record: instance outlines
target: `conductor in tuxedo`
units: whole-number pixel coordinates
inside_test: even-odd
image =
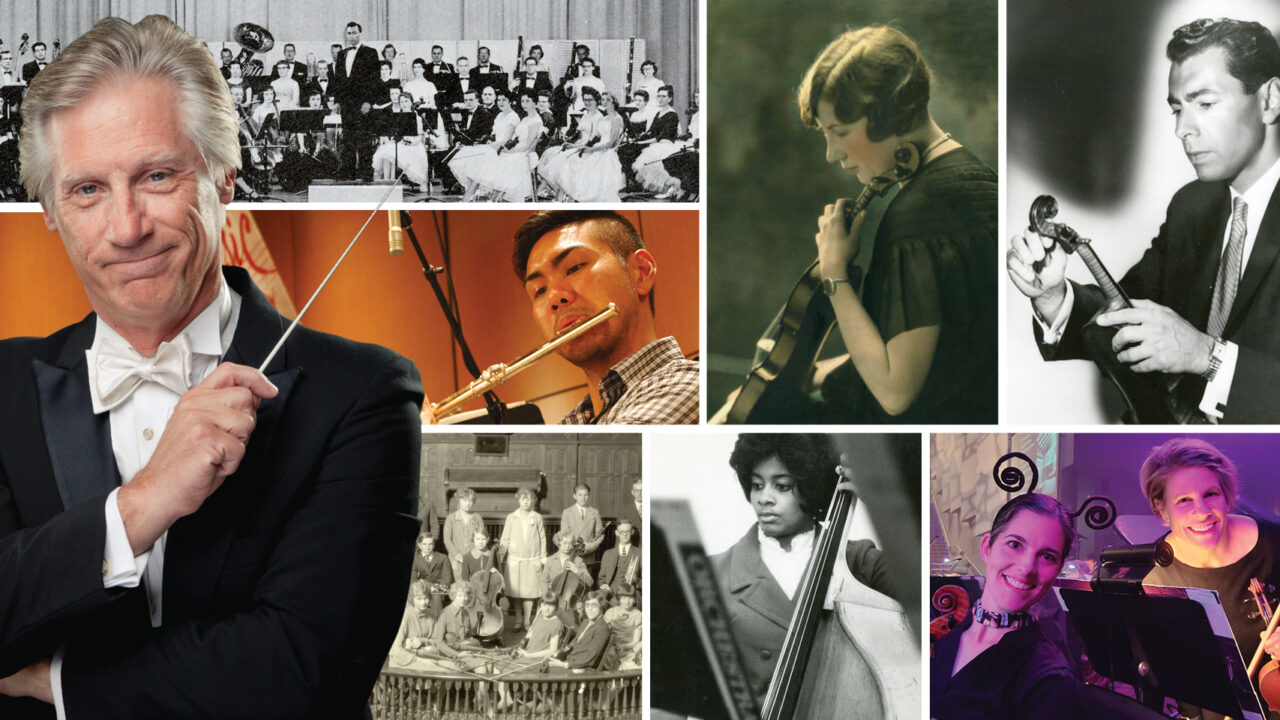
[[[352,20],[345,28],[346,45],[337,58],[335,72],[335,92],[341,111],[343,130],[342,163],[344,176],[370,180],[373,172],[372,160],[373,144],[369,116],[373,104],[384,90],[380,75],[380,59],[376,50],[361,43],[362,26]]]
[[[1261,24],[1230,19],[1200,19],[1176,29],[1165,50],[1170,63],[1168,102],[1175,118],[1175,132],[1198,178],[1174,194],[1161,230],[1138,263],[1127,272],[1120,283],[1136,307],[1098,314],[1097,325],[1118,328],[1111,346],[1118,360],[1138,373],[1169,373],[1168,414],[1177,422],[1275,423],[1280,420],[1280,334],[1274,319],[1280,308],[1280,273],[1276,268],[1280,244],[1280,204],[1275,193],[1280,175],[1280,48],[1269,30]],[[1033,328],[1044,359],[1085,358],[1081,329],[1106,303],[1099,287],[1065,281],[1066,252],[1028,228],[1013,238],[1007,256],[1008,273],[1015,286],[1033,302]]]
[[[0,340],[0,705],[2,718],[368,718],[367,702],[404,607],[416,527],[421,384],[412,363],[389,351],[298,327],[262,374],[257,369],[287,326],[242,269],[219,267],[219,240],[240,159],[232,98],[208,49],[169,20],[155,14],[134,25],[114,17],[102,20],[39,74],[28,96],[21,146],[22,181],[41,201],[46,225],[59,234],[95,313],[49,337]]]

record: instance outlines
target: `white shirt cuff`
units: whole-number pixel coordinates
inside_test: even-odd
[[[66,644],[64,642],[56,651],[51,661],[50,674],[50,682],[56,713],[57,720],[67,720],[63,698],[61,675]]]
[[[122,587],[129,588],[138,587],[144,574],[151,551],[149,550],[135,557],[133,553],[119,509],[117,499],[119,488],[110,493],[105,504],[106,530],[106,539],[103,563],[103,580],[104,588]]]
[[[1198,408],[1209,418],[1214,421],[1220,421],[1223,416],[1228,399],[1237,364],[1239,348],[1237,344],[1230,342],[1224,342],[1225,347],[1221,364],[1213,380],[1207,383]]]
[[[1065,297],[1057,315],[1051,322],[1047,322],[1033,309],[1033,318],[1042,331],[1042,342],[1047,345],[1055,345],[1060,341],[1073,307],[1074,299],[1074,289],[1071,283],[1067,281]]]

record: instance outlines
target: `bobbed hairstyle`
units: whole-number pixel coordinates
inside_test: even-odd
[[[1140,486],[1154,514],[1161,518],[1165,518],[1165,493],[1169,477],[1178,470],[1191,467],[1205,468],[1216,476],[1228,508],[1234,508],[1239,495],[1238,473],[1234,463],[1212,444],[1202,440],[1191,438],[1174,438],[1152,449],[1139,471]]]
[[[745,497],[750,501],[753,473],[760,464],[776,457],[787,469],[796,483],[795,487],[802,510],[809,516],[818,519],[824,518],[837,482],[834,453],[829,440],[825,435],[807,434],[740,434],[728,462],[737,475]]]
[[[1009,524],[1019,512],[1028,511],[1057,520],[1063,532],[1064,540],[1061,556],[1064,562],[1074,544],[1077,537],[1073,519],[1065,506],[1054,497],[1040,493],[1029,493],[1015,497],[1005,503],[996,514],[989,535],[988,543],[994,543]]]
[[[241,165],[237,118],[230,92],[217,62],[201,40],[193,37],[167,17],[150,14],[135,25],[116,17],[104,18],[73,42],[33,80],[22,107],[24,123],[19,142],[20,179],[30,195],[45,200],[52,198],[54,150],[49,137],[50,121],[58,112],[74,108],[101,88],[126,79],[161,78],[173,84],[182,130],[196,147],[205,165],[201,178],[216,182]]]
[[[1265,82],[1274,77],[1280,77],[1280,47],[1269,29],[1257,22],[1221,18],[1217,19],[1199,19],[1177,28],[1166,47],[1167,58],[1174,63],[1180,63],[1188,58],[1215,47],[1222,48],[1227,56],[1227,69],[1230,74],[1241,81],[1247,94],[1252,94]]]
[[[592,87],[588,86],[583,88],[581,92],[584,99],[587,97],[592,97],[598,105],[602,97],[601,96],[599,91]]]
[[[847,31],[828,44],[805,74],[798,91],[798,102],[801,119],[807,125],[818,127],[818,103],[825,99],[832,103],[837,121],[848,124],[867,117],[867,137],[874,143],[916,129],[927,120],[931,81],[931,73],[915,42],[902,32],[889,26],[875,25]]]

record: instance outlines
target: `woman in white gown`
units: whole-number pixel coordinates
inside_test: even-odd
[[[570,158],[576,155],[592,141],[599,142],[597,125],[605,119],[599,111],[600,93],[593,88],[587,87],[582,90],[582,99],[584,106],[584,113],[577,121],[576,128],[570,132],[572,139],[559,146],[553,146],[544,151],[538,165],[539,175],[546,185],[561,199],[567,199],[564,188],[566,177],[566,167]]]
[[[642,78],[636,82],[632,91],[633,99],[632,103],[637,109],[637,113],[647,121],[658,109],[656,97],[657,92],[665,83],[660,79],[656,77],[656,64],[650,60],[645,60],[641,66]],[[644,91],[646,98],[646,103],[642,104],[634,100],[636,91]],[[633,115],[633,122],[639,120],[637,116]]]
[[[561,189],[571,199],[581,202],[620,202],[619,193],[624,185],[624,176],[616,147],[622,136],[624,123],[616,106],[616,101],[610,93],[606,92],[601,95],[601,117],[596,124],[594,137],[580,150],[575,153],[569,153],[562,170]]]
[[[421,58],[414,58],[412,65],[412,78],[403,84],[403,90],[413,96],[416,100],[416,105],[420,107],[436,108],[436,95],[438,91],[434,83],[425,78],[427,63]]]
[[[675,137],[658,139],[644,149],[638,157],[634,166],[637,178],[645,188],[665,196],[670,194],[679,187],[679,182],[668,173],[662,161],[682,148],[682,144],[677,142]],[[670,106],[673,93],[671,86],[665,85],[657,91],[658,108],[654,119],[655,123],[663,116],[669,113],[677,116],[674,124],[678,129],[678,114]]]
[[[403,93],[399,96],[397,112],[413,114],[416,119],[416,134],[405,137],[397,143],[393,138],[383,137],[373,157],[374,179],[394,179],[396,175],[396,162],[409,182],[425,187],[428,182],[428,159],[424,143],[422,117],[414,112],[413,105],[414,97],[408,93]]]
[[[529,156],[542,130],[542,122],[536,110],[536,101],[528,94],[521,95],[521,104],[527,115],[523,120],[512,110],[509,94],[497,92],[497,104],[500,112],[494,122],[494,142],[473,148],[473,152],[457,155],[449,166],[465,190],[464,201],[487,196],[490,200],[520,201],[530,199],[533,190],[531,174],[534,160]]]

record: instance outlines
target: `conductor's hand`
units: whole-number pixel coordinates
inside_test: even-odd
[[[1171,309],[1145,299],[1135,299],[1131,308],[1102,313],[1095,319],[1098,325],[1106,327],[1120,326],[1111,342],[1118,359],[1137,372],[1155,372],[1203,374],[1208,368],[1214,342],[1213,338],[1197,329]]]
[[[151,459],[119,493],[117,501],[134,554],[143,553],[178,519],[194,512],[239,466],[256,423],[256,412],[262,399],[276,396],[278,390],[260,371],[247,366],[223,363],[201,383],[182,395],[158,442]]]
[[[815,237],[818,252],[819,268],[822,278],[843,279],[848,277],[848,264],[858,253],[858,232],[864,215],[860,215],[851,228],[846,229],[845,222],[846,208],[851,201],[846,198],[841,198],[836,203],[826,205],[823,214],[818,220],[819,230]]]
[[[1006,260],[1009,277],[1021,293],[1032,300],[1035,310],[1042,320],[1050,321],[1057,316],[1066,296],[1065,273],[1067,260],[1065,251],[1051,239],[1039,235],[1028,227],[1012,238]]]

